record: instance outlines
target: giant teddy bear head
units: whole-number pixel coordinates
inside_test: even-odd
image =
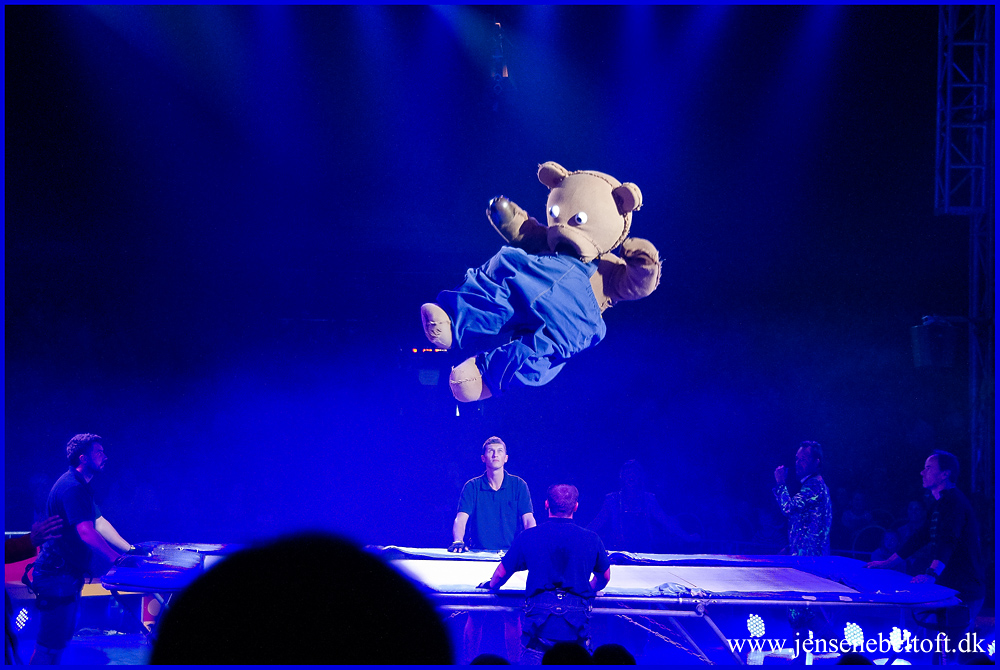
[[[639,188],[633,183],[622,183],[609,175],[594,171],[569,171],[557,163],[547,162],[539,166],[538,179],[550,189],[546,209],[548,246],[553,252],[559,244],[568,244],[576,250],[581,260],[588,262],[616,249],[629,234],[632,212],[641,208],[642,198]]]

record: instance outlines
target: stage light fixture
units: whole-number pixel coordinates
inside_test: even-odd
[[[16,627],[19,632],[23,629],[30,619],[30,616],[26,608],[22,608],[18,613],[16,617],[15,622]]]
[[[428,386],[434,386],[438,385],[441,375],[441,371],[434,369],[423,369],[418,371],[418,380],[421,385]]]
[[[901,651],[904,640],[901,629],[897,627],[893,627],[889,636],[889,641],[892,648],[897,653]]]
[[[761,650],[752,650],[747,657],[747,665],[763,665],[764,661],[764,652]]]
[[[509,77],[506,61],[503,49],[503,44],[504,40],[501,23],[495,21],[497,32],[494,49],[492,56],[493,64],[491,74],[494,84],[494,94],[498,96],[504,91],[503,80]]]
[[[505,51],[504,45],[507,41],[504,36],[502,26],[499,21],[495,21],[496,34],[494,38],[494,46],[492,56],[491,76],[493,97],[493,112],[498,111],[502,99],[506,97],[509,92],[515,90],[514,82],[508,69],[508,55]]]
[[[923,317],[921,324],[910,328],[911,334],[911,342],[915,367],[949,368],[954,365],[957,343],[960,332],[956,324],[962,321],[962,317],[944,317],[931,315]]]
[[[449,354],[448,350],[432,347],[411,347],[401,349],[401,353],[406,359],[405,364],[408,369],[416,369],[418,382],[424,386],[439,386],[443,374],[442,369],[447,364],[445,354]]]
[[[995,654],[995,641],[991,641],[988,646],[988,652],[989,656],[993,657]]]
[[[864,637],[863,630],[860,625],[848,621],[844,630],[844,639],[853,647],[863,646],[864,642]]]
[[[749,634],[753,637],[763,637],[766,629],[763,619],[759,615],[751,614],[747,620],[747,626]]]
[[[912,636],[912,633],[906,629],[901,629],[898,627],[893,627],[889,635],[889,641],[893,651],[898,653],[903,650],[908,643]]]

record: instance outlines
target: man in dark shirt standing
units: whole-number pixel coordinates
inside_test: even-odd
[[[607,585],[610,579],[610,559],[599,536],[594,532],[579,526],[572,519],[578,507],[578,490],[572,485],[558,484],[549,487],[545,504],[549,514],[549,521],[517,536],[495,571],[488,585],[492,591],[503,585],[515,571],[528,570],[526,581],[526,623],[522,638],[524,645],[521,658],[522,664],[539,664],[544,653],[557,642],[567,641],[589,646],[589,624],[591,605],[596,594]]]
[[[91,557],[96,554],[112,563],[131,547],[102,515],[95,502],[89,483],[105,467],[107,460],[100,435],[78,434],[68,441],[66,451],[70,469],[54,483],[46,504],[48,516],[60,516],[64,527],[61,536],[45,542],[33,569],[32,589],[37,595],[36,605],[40,613],[39,631],[30,664],[56,664],[74,632],[78,603],[85,577],[90,573]]]
[[[464,485],[460,498],[458,512],[453,524],[453,542],[447,549],[451,552],[464,552],[470,549],[478,550],[501,551],[509,548],[518,530],[519,522],[526,530],[536,525],[529,491],[526,482],[518,476],[506,472],[505,468],[508,458],[506,446],[501,438],[494,436],[487,439],[483,445],[481,459],[487,468],[483,474],[470,480]],[[477,613],[470,613],[464,631],[465,663],[470,662],[479,652],[484,617]],[[509,660],[516,663],[520,650],[521,624],[517,613],[504,612],[504,634]],[[468,530],[469,544],[464,541]]]
[[[923,487],[929,491],[934,499],[928,523],[910,537],[897,552],[884,561],[871,561],[868,568],[884,568],[905,567],[905,560],[922,548],[928,548],[932,561],[925,574],[913,576],[912,583],[933,582],[958,591],[958,597],[969,610],[968,616],[961,621],[941,623],[939,614],[938,626],[948,635],[949,649],[953,652],[958,649],[958,642],[966,632],[972,628],[985,597],[985,572],[980,543],[979,524],[968,498],[955,486],[959,471],[958,459],[949,452],[935,451],[926,460],[921,475]]]

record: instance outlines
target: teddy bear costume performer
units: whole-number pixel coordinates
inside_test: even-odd
[[[647,297],[659,285],[661,269],[657,250],[648,240],[628,237],[633,212],[639,209],[643,200],[638,187],[597,171],[569,171],[552,161],[539,165],[538,178],[550,190],[547,202],[547,226],[528,216],[520,207],[502,196],[491,200],[486,216],[508,243],[482,267],[469,269],[461,286],[438,294],[437,302],[424,304],[420,311],[426,338],[438,348],[463,350],[475,354],[451,370],[450,385],[456,400],[467,402],[485,399],[521,385],[540,386],[552,380],[570,357],[601,342],[607,330],[601,314],[619,301]],[[621,245],[621,258],[610,253]]]

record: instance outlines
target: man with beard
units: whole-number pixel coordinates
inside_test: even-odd
[[[112,563],[132,547],[102,515],[94,500],[94,495],[89,485],[94,476],[103,471],[108,460],[100,436],[92,434],[78,434],[69,440],[66,450],[70,468],[53,485],[46,504],[46,516],[57,516],[62,520],[63,530],[61,536],[46,540],[34,566],[31,588],[37,595],[36,602],[40,615],[38,636],[30,664],[56,664],[74,632],[80,597],[85,578],[90,573],[91,557],[96,555]]]

